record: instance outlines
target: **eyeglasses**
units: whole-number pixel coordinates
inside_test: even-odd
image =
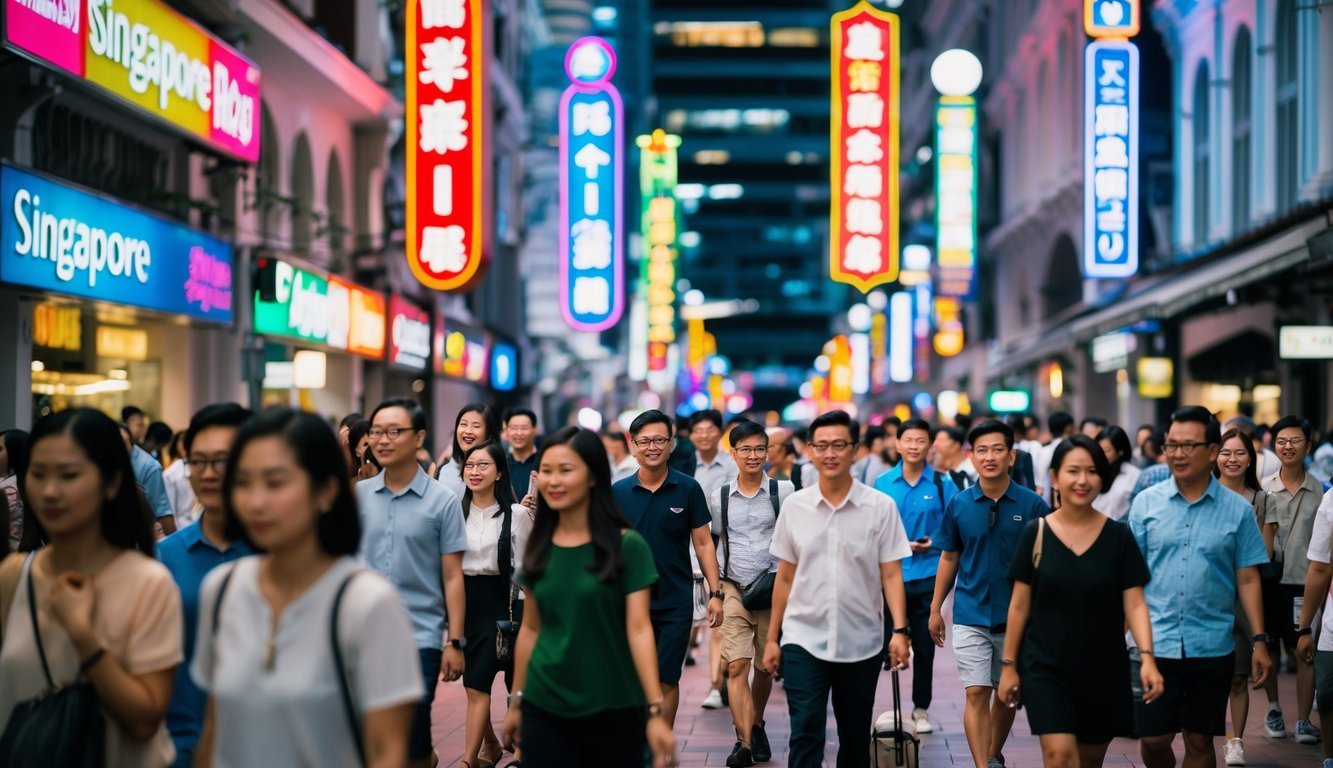
[[[972,448],[973,454],[979,457],[985,457],[990,455],[1001,456],[1008,452],[1008,446],[981,446]]]
[[[831,450],[836,453],[841,453],[845,451],[853,445],[850,441],[838,441],[814,443],[809,445],[810,449],[817,454],[826,454]]]
[[[744,446],[742,447],[735,448],[736,453],[744,457],[761,456],[765,456],[768,451],[768,446]]]
[[[1305,442],[1304,438],[1279,438],[1273,441],[1276,447],[1298,447]]]
[[[477,470],[475,471],[486,472],[493,466],[493,463],[486,461],[482,461],[478,462],[468,462],[463,465],[464,470],[468,471]]]
[[[993,528],[996,524],[998,513],[999,503],[997,501],[991,503],[988,515],[988,528]]]
[[[1199,447],[1209,444],[1205,442],[1192,442],[1171,443],[1169,442],[1163,445],[1164,452],[1168,454],[1175,453],[1180,453],[1186,456],[1192,455]]]
[[[1222,449],[1219,453],[1219,458],[1226,459],[1234,457],[1237,458],[1246,458],[1249,454],[1246,449]]]
[[[227,456],[219,456],[214,458],[192,457],[187,459],[186,464],[192,473],[202,473],[206,467],[212,467],[213,471],[220,475],[225,471],[228,461]]]
[[[652,447],[659,448],[664,447],[671,442],[671,438],[661,437],[641,438],[633,440],[634,444],[641,448],[647,448]]]
[[[368,437],[375,441],[387,436],[391,440],[397,440],[403,434],[417,431],[415,429],[407,428],[396,428],[380,429],[376,428],[372,429],[368,432]]]

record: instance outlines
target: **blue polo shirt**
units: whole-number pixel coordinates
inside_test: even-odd
[[[233,542],[226,550],[221,550],[204,535],[201,525],[196,521],[158,542],[156,556],[171,573],[181,593],[184,628],[184,646],[185,662],[176,667],[173,693],[166,716],[167,727],[178,750],[194,750],[201,735],[207,697],[194,683],[189,672],[196,643],[200,587],[205,576],[217,566],[254,553],[244,541]]]
[[[928,552],[912,555],[901,562],[904,581],[914,581],[933,577],[937,574],[940,555],[937,534],[942,522],[946,505],[959,490],[950,478],[936,473],[929,465],[925,466],[915,486],[907,482],[903,476],[902,462],[882,474],[874,481],[874,488],[892,498],[896,503],[909,543],[928,536],[935,542]]]
[[[1269,562],[1250,501],[1225,489],[1212,476],[1202,496],[1192,503],[1183,498],[1174,477],[1144,490],[1133,503],[1126,520],[1153,577],[1144,590],[1150,612],[1154,650],[1161,659],[1223,657],[1235,650],[1231,630],[1235,622],[1236,570]]]
[[[135,444],[130,453],[131,463],[136,482],[142,489],[155,518],[169,517],[173,515],[172,509],[164,480],[161,466],[152,456]]]
[[[464,519],[459,498],[440,482],[432,479],[420,467],[408,487],[396,493],[386,487],[384,472],[356,484],[356,494],[363,531],[360,552],[366,564],[390,580],[403,598],[412,623],[414,641],[419,649],[442,650],[446,618],[442,556],[466,551],[468,544]]]
[[[640,486],[638,472],[613,485],[613,494],[620,511],[646,540],[652,553],[660,579],[651,599],[651,611],[692,611],[693,587],[693,571],[689,553],[692,546],[692,532],[698,527],[711,527],[711,514],[702,487],[695,479],[675,470],[669,470],[667,478],[655,492]]]
[[[986,628],[993,628],[1006,623],[1012,588],[1009,571],[1021,534],[1028,522],[1050,512],[1046,502],[1033,492],[1011,481],[997,503],[985,496],[979,484],[955,494],[947,506],[935,542],[941,552],[959,552],[959,566],[956,581],[953,620],[955,624]],[[990,523],[990,511],[993,503],[996,507],[994,527]]]

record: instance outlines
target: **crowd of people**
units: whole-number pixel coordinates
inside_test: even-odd
[[[439,682],[462,681],[466,768],[674,765],[682,667],[705,662],[713,687],[701,706],[728,709],[737,735],[728,767],[773,761],[765,710],[779,678],[788,704],[787,766],[822,766],[829,704],[836,720],[839,768],[866,768],[880,673],[913,667],[909,726],[920,736],[933,732],[934,649],[950,641],[965,695],[964,730],[976,768],[1000,768],[1017,709],[1024,707],[1047,766],[1099,766],[1113,737],[1135,736],[1148,768],[1172,767],[1177,733],[1190,766],[1215,763],[1213,737],[1226,735],[1224,762],[1242,766],[1251,688],[1266,691],[1265,735],[1287,737],[1275,672],[1284,653],[1296,676],[1295,741],[1324,746],[1324,768],[1333,768],[1333,620],[1324,609],[1333,576],[1333,444],[1294,415],[1266,427],[1241,416],[1222,424],[1203,407],[1179,408],[1166,425],[1129,431],[1100,419],[1053,413],[1044,426],[1025,414],[933,424],[919,418],[858,420],[834,410],[795,430],[704,410],[679,420],[653,409],[598,434],[572,425],[542,434],[534,411],[469,404],[457,412],[444,452],[432,456],[428,414],[412,399],[391,399],[338,422],[284,407],[254,413],[232,402],[205,406],[179,434],[131,405],[118,422],[92,408],[61,411],[0,435],[0,482],[9,524],[0,562],[0,764],[137,766],[433,766],[432,705]],[[507,691],[507,717],[493,723],[491,695],[499,677]]]

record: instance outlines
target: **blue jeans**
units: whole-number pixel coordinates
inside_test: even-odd
[[[836,768],[869,768],[869,737],[874,718],[874,702],[882,658],[878,655],[863,661],[842,663],[819,660],[798,645],[782,645],[783,684],[787,695],[790,719],[789,768],[820,768],[823,764],[825,744],[827,711],[831,695],[839,743]]]

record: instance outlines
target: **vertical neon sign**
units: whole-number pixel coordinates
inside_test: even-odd
[[[1084,159],[1084,216],[1083,269],[1085,277],[1096,279],[1127,278],[1138,272],[1138,181],[1139,57],[1137,47],[1127,39],[1139,31],[1139,2],[1135,0],[1085,0],[1085,32],[1096,39],[1085,48]]]
[[[641,287],[646,297],[647,309],[648,371],[666,371],[668,364],[670,347],[676,340],[675,323],[676,319],[675,306],[677,215],[675,193],[677,177],[677,151],[682,139],[658,129],[649,136],[639,136],[636,142],[641,151],[640,173],[643,241],[647,252],[645,262],[641,269]]]
[[[914,329],[913,295],[905,290],[891,294],[889,305],[889,367],[890,379],[898,384],[912,381],[914,363],[913,359]]]
[[[936,194],[938,277],[937,295],[967,300],[974,296],[976,265],[977,133],[977,111],[975,99],[970,96],[942,96],[936,110],[936,155],[937,159]]]
[[[484,122],[487,115],[484,84],[485,54],[482,38],[484,0],[408,0],[406,10],[406,141],[406,254],[412,272],[422,284],[436,291],[470,290],[483,278],[488,260],[483,223],[486,169],[483,147]]]
[[[586,37],[573,43],[565,59],[566,72],[572,83],[562,95],[559,114],[561,235],[560,240],[560,307],[567,324],[580,331],[600,331],[615,325],[624,311],[623,216],[623,105],[619,92],[611,82],[617,60],[611,46],[602,38]]]

